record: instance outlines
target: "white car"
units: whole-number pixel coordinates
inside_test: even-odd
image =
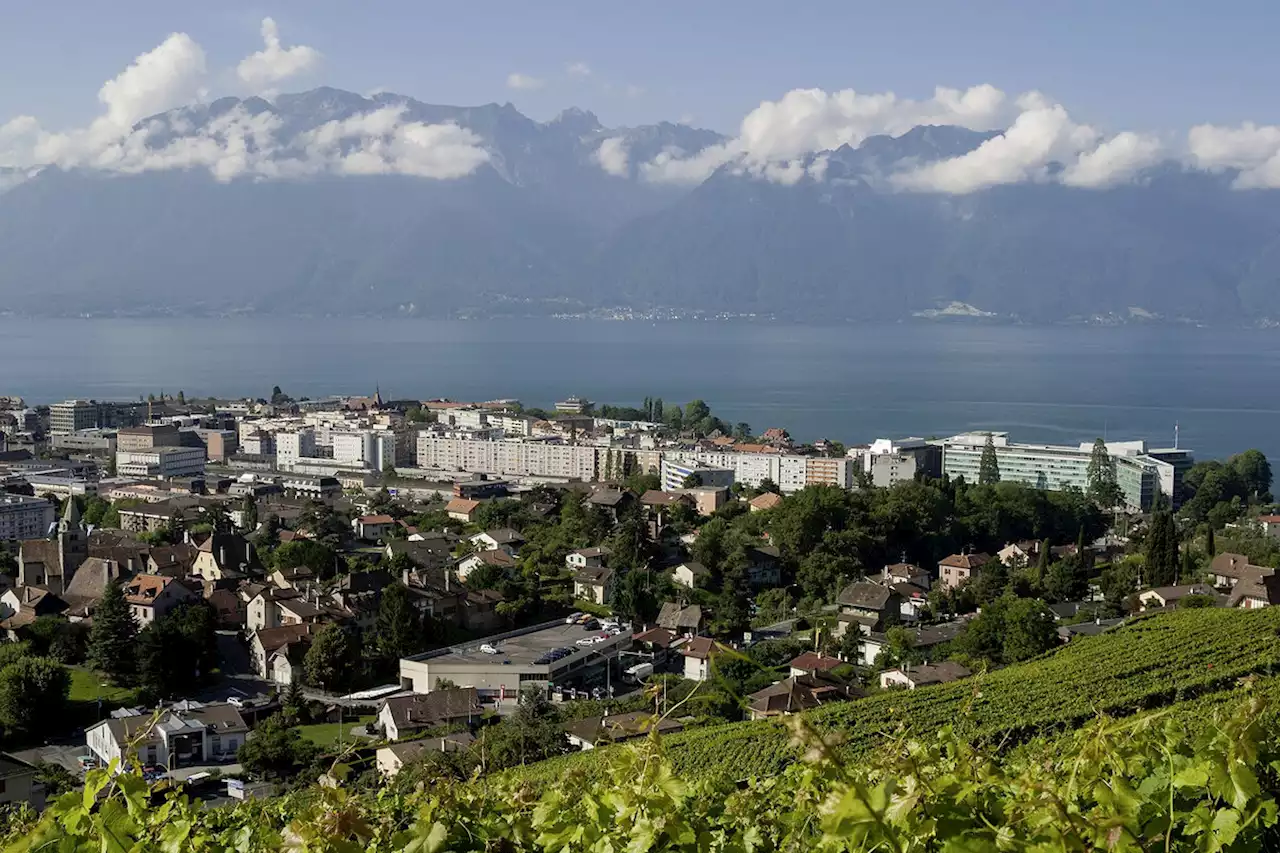
[[[247,701],[241,697],[234,695],[227,698],[227,703],[237,708],[243,708]]]
[[[581,618],[586,614],[579,612],[574,612],[565,618],[565,624],[570,625],[574,624]]]
[[[499,654],[498,649],[493,646],[489,644],[484,644],[480,646],[480,650],[483,654],[490,655],[495,655]]]
[[[576,641],[576,645],[581,646],[588,646],[592,645],[597,642],[597,638],[591,637],[587,637]]]

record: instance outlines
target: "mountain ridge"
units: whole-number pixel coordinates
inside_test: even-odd
[[[587,314],[624,307],[637,312],[884,321],[944,313],[954,302],[1004,321],[1171,321],[1270,324],[1280,312],[1280,193],[1231,189],[1232,172],[1192,172],[1170,161],[1148,168],[1132,183],[1091,190],[1041,180],[998,186],[963,195],[899,191],[889,178],[903,168],[965,155],[999,134],[931,124],[774,164],[770,173],[730,157],[704,180],[686,185],[648,181],[645,165],[732,144],[722,134],[671,122],[609,129],[591,112],[571,107],[546,122],[534,121],[508,103],[465,107],[428,104],[393,93],[362,95],[326,87],[274,98],[225,98],[168,111],[137,123],[145,154],[171,158],[167,166],[111,174],[84,168],[0,169],[0,306],[20,314],[312,313],[440,316]],[[240,154],[225,175],[183,156],[193,140]],[[247,159],[265,174],[235,172]]]

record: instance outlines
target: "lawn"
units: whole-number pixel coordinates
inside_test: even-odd
[[[135,688],[113,685],[108,678],[90,670],[78,667],[69,667],[71,677],[70,700],[76,702],[95,703],[100,696],[104,704],[121,705],[129,705],[136,702],[137,692]]]
[[[328,723],[298,726],[298,730],[303,739],[324,747],[338,745],[340,735],[344,744],[351,744],[355,739],[349,734],[353,727],[363,725],[376,719],[375,715],[366,715],[339,723]]]

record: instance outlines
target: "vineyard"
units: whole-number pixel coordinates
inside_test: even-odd
[[[924,736],[950,724],[962,737],[1015,742],[1031,736],[1071,730],[1101,713],[1119,716],[1178,703],[1228,690],[1244,675],[1280,675],[1280,607],[1246,611],[1206,608],[1156,614],[1104,635],[1077,639],[1068,647],[1029,662],[957,682],[906,692],[888,692],[808,712],[805,720],[818,731],[839,734],[842,756],[858,756],[885,739],[904,732]],[[784,725],[774,720],[711,726],[665,737],[664,749],[676,772],[687,778],[724,778],[736,780],[776,774],[799,756]],[[580,766],[590,775],[600,756],[576,754],[512,772],[518,778],[549,780]]]

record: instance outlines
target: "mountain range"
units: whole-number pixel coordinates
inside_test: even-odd
[[[962,195],[896,191],[884,178],[900,163],[929,163],[970,152],[995,134],[931,125],[805,156],[786,181],[771,180],[730,161],[692,186],[648,181],[644,165],[664,156],[688,156],[728,141],[718,133],[673,123],[606,129],[592,113],[570,108],[549,122],[535,122],[510,105],[434,106],[389,93],[367,97],[325,87],[267,100],[229,98],[173,110],[142,122],[148,151],[178,153],[193,135],[225,143],[228,120],[266,123],[281,145],[268,151],[262,137],[237,138],[241,157],[258,157],[280,173],[220,174],[196,165],[118,170],[55,167],[0,170],[0,310],[33,315],[199,315],[243,313],[452,316],[583,314],[614,311],[758,315],[806,319],[888,320],[957,314],[1043,322],[1090,319],[1254,323],[1280,318],[1280,191],[1232,189],[1233,172],[1196,172],[1169,161],[1144,170],[1135,181],[1105,189],[1083,189],[1048,180],[1011,184]],[[318,150],[360,166],[360,143],[333,130],[388,115],[411,140],[445,126],[461,136],[442,151],[473,157],[456,175],[438,157],[402,168],[288,171]]]

